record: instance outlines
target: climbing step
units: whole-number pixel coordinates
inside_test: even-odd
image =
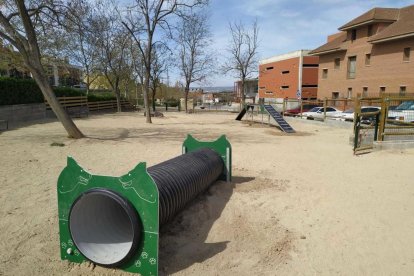
[[[295,133],[295,131],[284,119],[271,105],[264,105],[264,108],[268,113],[277,123],[284,132],[289,133]]]

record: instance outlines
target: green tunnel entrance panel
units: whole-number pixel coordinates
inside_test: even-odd
[[[116,266],[128,272],[139,273],[143,275],[158,275],[158,251],[159,229],[159,199],[157,186],[147,172],[145,163],[139,163],[135,168],[125,175],[118,177],[93,175],[88,172],[78,165],[74,159],[68,157],[66,167],[59,176],[57,187],[60,239],[60,245],[61,259],[79,263],[89,260],[82,253],[82,245],[76,243],[76,238],[73,237],[69,223],[71,210],[76,204],[73,203],[81,200],[88,192],[96,189],[109,191],[120,196],[128,202],[136,210],[139,219],[142,226],[139,235],[138,247],[128,256],[127,260]],[[95,211],[96,216],[106,216],[106,219],[112,219],[104,209]],[[106,252],[95,252],[95,255],[102,259]],[[92,233],[85,238],[94,237]],[[94,221],[95,217],[90,217],[90,221]],[[76,224],[81,225],[81,221]],[[84,248],[83,253],[87,252]],[[104,204],[107,205],[110,201]]]
[[[226,170],[220,179],[230,182],[232,177],[232,170],[231,172],[232,164],[232,154],[231,145],[225,135],[220,136],[217,140],[213,141],[200,141],[194,138],[192,135],[188,134],[186,140],[183,142],[182,149],[183,154],[194,151],[201,148],[209,148],[219,153],[225,165]]]

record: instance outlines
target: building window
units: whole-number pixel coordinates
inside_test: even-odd
[[[352,97],[352,88],[348,88],[348,99],[351,99]]]
[[[362,96],[364,98],[368,97],[368,87],[363,87]]]
[[[373,25],[370,25],[369,24],[367,33],[368,37],[369,37],[373,35]]]
[[[303,64],[303,67],[311,67],[312,68],[319,67],[319,64]]]
[[[404,48],[403,55],[403,61],[409,61],[410,59],[410,54],[411,48],[407,47],[409,48]]]
[[[358,30],[354,29],[352,30],[351,31],[351,38],[352,42],[354,40],[356,40],[357,32],[357,31]]]
[[[53,67],[49,65],[47,66],[46,67],[46,73],[48,76],[53,75]]]
[[[370,65],[371,59],[371,54],[369,53],[370,54],[366,54],[365,57],[365,65],[368,66]]]
[[[332,92],[332,99],[338,99],[339,97],[339,92]]]
[[[264,85],[263,87],[259,87],[259,89],[265,89]]]
[[[317,83],[316,85],[310,84],[304,84],[303,83],[302,88],[317,88],[318,87]]]
[[[322,72],[322,79],[327,79],[328,75],[328,69],[323,69]]]
[[[270,70],[274,69],[273,65],[272,67],[267,67],[266,70]]]
[[[403,96],[406,94],[406,86],[400,86],[400,89],[399,93],[402,97]]]
[[[356,56],[353,56],[348,58],[348,68],[347,75],[348,79],[354,79],[356,74]]]
[[[266,91],[265,94],[273,94],[273,92],[271,91]]]
[[[288,71],[282,71],[282,74],[289,74],[291,72],[287,70]]]
[[[381,86],[380,89],[380,94],[384,94],[386,91],[386,87],[385,86]]]
[[[283,85],[285,86],[281,86],[282,91],[284,89],[288,89],[290,87],[287,85]]]
[[[340,67],[340,58],[335,58],[334,63],[334,67],[335,69],[339,69]]]

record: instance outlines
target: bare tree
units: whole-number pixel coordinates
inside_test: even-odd
[[[135,0],[133,6],[129,7],[125,17],[122,22],[129,32],[136,43],[140,51],[143,58],[145,71],[144,78],[144,103],[146,111],[146,122],[151,124],[151,121],[149,102],[150,79],[153,56],[153,48],[157,41],[155,41],[155,36],[157,28],[161,28],[165,30],[170,30],[170,24],[169,19],[175,15],[180,15],[182,9],[191,8],[196,6],[205,4],[207,0],[169,0]]]
[[[94,24],[94,32],[98,35],[97,44],[99,49],[100,61],[100,69],[105,76],[116,96],[118,112],[121,112],[121,101],[120,85],[122,80],[130,77],[130,64],[127,63],[128,51],[129,51],[130,39],[129,33],[124,29],[120,23],[116,7],[111,8],[110,3],[104,2],[106,4],[99,7],[99,12],[95,15]]]
[[[166,72],[170,62],[169,56],[170,50],[165,47],[162,45],[157,45],[154,49],[153,60],[151,68],[150,81],[150,89],[152,93],[152,107],[154,112],[156,111],[155,104],[155,99],[157,88],[161,88],[161,83],[162,75]]]
[[[246,29],[243,23],[229,23],[229,29],[231,37],[227,50],[229,54],[229,56],[223,67],[224,73],[233,73],[239,78],[241,82],[242,100],[242,104],[245,104],[245,85],[246,79],[250,77],[253,73],[258,71],[258,35],[259,29],[256,21],[252,24],[251,29]]]
[[[88,2],[81,0],[72,0],[68,11],[65,15],[65,24],[64,24],[66,31],[62,39],[64,42],[64,50],[72,60],[79,64],[83,67],[86,79],[86,94],[89,94],[90,87],[93,82],[99,75],[97,71],[98,53],[98,49],[97,45],[98,41],[98,36],[93,27],[94,17],[94,7]]]
[[[65,110],[62,107],[56,97],[48,80],[47,75],[41,62],[42,57],[38,42],[38,35],[34,25],[42,20],[54,20],[55,15],[58,13],[59,6],[54,5],[53,1],[30,1],[29,6],[26,5],[24,0],[17,0],[13,1],[2,1],[2,5],[0,5],[0,37],[12,45],[22,56],[24,62],[41,90],[43,95],[50,105],[53,111],[64,127],[71,138],[82,138],[83,134],[76,126]]]
[[[179,68],[181,75],[184,79],[185,112],[188,112],[188,108],[187,104],[190,87],[192,83],[204,81],[207,77],[207,76],[213,72],[213,55],[208,50],[208,48],[211,43],[211,34],[208,28],[208,17],[202,13],[193,13],[186,17],[182,17],[179,25],[177,29],[178,33],[176,40],[178,45],[179,53],[178,52]]]

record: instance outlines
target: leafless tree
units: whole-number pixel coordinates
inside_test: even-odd
[[[245,104],[245,85],[246,79],[250,77],[253,73],[258,71],[258,36],[259,30],[257,22],[256,20],[248,30],[243,23],[229,23],[229,29],[231,37],[229,43],[227,50],[229,54],[229,56],[223,67],[223,71],[226,73],[233,73],[241,82],[242,100],[242,104]]]
[[[157,88],[161,88],[161,82],[163,74],[165,74],[169,65],[171,62],[170,57],[170,50],[162,45],[156,45],[153,50],[154,51],[152,64],[151,66],[150,83],[150,87],[152,99],[152,108],[155,113],[155,99]]]
[[[120,85],[122,80],[129,77],[131,68],[127,60],[130,42],[130,38],[129,34],[121,24],[115,7],[108,2],[103,2],[104,4],[100,6],[98,11],[95,15],[93,26],[94,32],[98,35],[97,43],[98,51],[100,58],[100,71],[104,74],[116,96],[117,100],[117,106],[118,112],[121,112],[121,101]]]
[[[17,0],[13,1],[2,1],[0,7],[0,37],[12,45],[22,56],[23,60],[42,92],[54,112],[66,130],[69,136],[75,138],[82,138],[83,134],[76,126],[70,117],[60,104],[56,97],[48,80],[47,75],[41,62],[42,55],[38,42],[38,33],[36,32],[38,24],[48,22],[52,26],[62,6],[58,5],[53,0],[45,1],[30,1],[27,6],[24,0]]]
[[[90,86],[99,75],[97,71],[98,59],[98,49],[97,45],[98,41],[98,37],[93,26],[94,18],[94,6],[88,2],[81,0],[72,0],[70,4],[69,9],[64,18],[65,22],[64,26],[66,30],[62,39],[65,44],[63,48],[65,53],[74,61],[82,66],[84,70],[86,80],[86,94],[89,95]]]
[[[181,75],[184,79],[185,111],[188,112],[187,102],[191,84],[197,82],[203,82],[212,71],[214,59],[212,54],[208,50],[211,43],[211,34],[208,27],[208,18],[206,14],[200,12],[198,13],[191,13],[190,15],[181,18],[180,23],[177,29],[178,33],[176,40],[178,45],[178,50],[179,68]]]
[[[145,71],[144,78],[144,103],[146,111],[146,122],[151,124],[151,121],[149,102],[150,79],[153,56],[153,48],[157,41],[155,37],[157,28],[160,28],[166,30],[170,30],[171,17],[179,15],[185,9],[190,9],[196,6],[203,5],[207,2],[204,0],[135,0],[133,5],[128,8],[122,22],[131,35],[138,47],[143,58]]]

